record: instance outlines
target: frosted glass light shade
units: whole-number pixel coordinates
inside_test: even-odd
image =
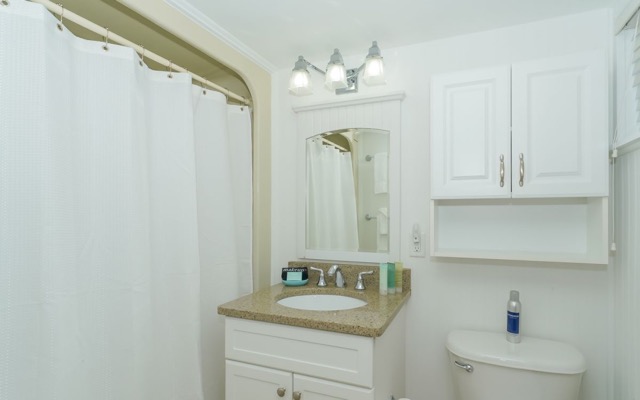
[[[304,56],[299,56],[298,60],[295,64],[295,66],[292,71],[289,83],[289,92],[292,94],[297,96],[308,95],[312,93],[312,83],[310,74],[306,67],[306,62],[303,57]]]
[[[365,66],[363,78],[366,84],[371,86],[376,85],[381,85],[386,83],[384,76],[384,64],[377,41],[373,41],[372,45],[365,60]]]
[[[347,87],[346,74],[346,70],[344,65],[333,65],[327,69],[325,83],[326,89],[333,90]]]
[[[308,95],[312,93],[312,83],[310,73],[307,71],[297,71],[293,70],[291,75],[289,83],[289,92],[294,95],[300,96],[304,95]]]
[[[348,87],[347,83],[346,70],[341,54],[338,49],[335,49],[333,53],[327,66],[325,78],[325,87],[330,90],[334,90]]]
[[[381,57],[375,58],[367,58],[364,71],[363,78],[366,84],[371,86],[374,85],[381,85],[386,83],[384,75],[384,65],[383,61]]]

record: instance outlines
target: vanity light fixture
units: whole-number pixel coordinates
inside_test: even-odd
[[[343,59],[338,49],[335,49],[332,55],[325,71],[324,71],[307,61],[303,56],[299,56],[292,71],[289,83],[289,92],[293,95],[300,96],[312,94],[312,83],[311,76],[307,68],[310,67],[321,74],[325,75],[325,87],[329,90],[333,90],[336,94],[357,93],[358,89],[358,76],[360,72],[364,70],[363,78],[366,84],[370,86],[385,84],[383,59],[376,41],[373,41],[364,62],[360,67],[351,69],[346,69]]]

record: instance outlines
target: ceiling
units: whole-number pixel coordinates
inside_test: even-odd
[[[582,12],[598,8],[613,7],[615,0],[347,0],[316,0],[312,1],[292,0],[245,0],[223,1],[199,0],[164,0],[219,35],[224,36],[265,68],[272,70],[292,67],[298,55],[303,55],[309,60],[327,60],[335,47],[339,48],[344,55],[365,55],[372,40],[377,40],[384,57],[384,49],[408,45],[431,40]]]

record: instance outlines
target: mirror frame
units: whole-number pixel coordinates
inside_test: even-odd
[[[382,96],[360,98],[352,100],[296,107],[292,109],[297,115],[297,132],[296,155],[298,195],[297,200],[297,258],[307,259],[372,263],[388,262],[399,260],[400,254],[400,149],[401,127],[401,103],[405,96],[404,91]],[[389,253],[339,251],[306,249],[306,140],[319,134],[346,128],[365,128],[385,130],[389,132]]]

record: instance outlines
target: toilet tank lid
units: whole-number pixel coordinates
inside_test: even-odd
[[[586,362],[584,356],[573,346],[560,342],[521,336],[521,342],[516,344],[507,341],[504,333],[455,330],[449,333],[446,343],[447,349],[452,353],[463,358],[479,362],[513,368],[552,373],[567,374],[576,374],[583,373],[586,369]]]

